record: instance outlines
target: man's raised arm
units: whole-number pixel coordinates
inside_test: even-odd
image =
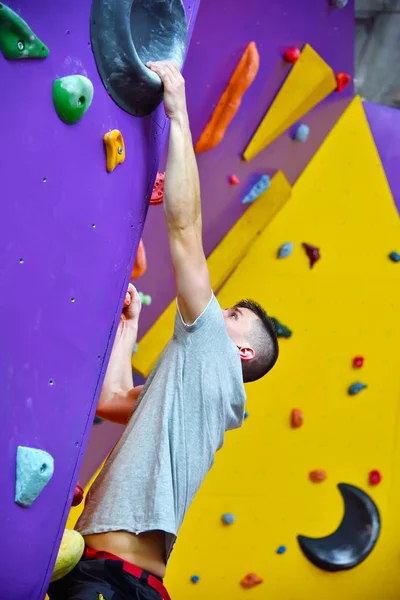
[[[199,176],[190,129],[186,103],[184,80],[177,66],[171,62],[148,63],[147,66],[159,75],[164,85],[164,102],[166,113],[170,120],[169,146],[164,189],[164,208],[172,262],[174,270],[179,308],[185,322],[190,325],[203,311],[211,299],[211,284],[202,242],[202,224]]]

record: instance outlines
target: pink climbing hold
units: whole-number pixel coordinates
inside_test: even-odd
[[[341,72],[336,75],[336,80],[337,86],[335,92],[340,92],[344,90],[350,82],[351,81],[351,77],[350,75],[346,73]]]
[[[299,48],[298,47],[294,47],[286,50],[284,54],[284,58],[288,63],[293,64],[300,58],[301,52]]]
[[[363,366],[364,362],[364,358],[361,356],[355,356],[353,360],[353,367],[356,368],[360,368]]]
[[[82,502],[84,495],[84,490],[80,484],[79,485],[79,481],[76,485],[73,497],[72,504],[73,507],[77,506]]]
[[[320,254],[320,250],[319,248],[306,243],[303,243],[302,245],[309,259],[310,267],[311,269],[315,263],[321,258]]]
[[[381,482],[382,478],[382,477],[381,473],[377,470],[371,470],[369,474],[369,481],[370,485],[377,485]]]
[[[156,181],[155,182],[150,201],[151,206],[162,204],[163,200],[164,188],[165,173],[157,173]]]
[[[232,185],[237,185],[241,182],[235,174],[232,174],[229,178],[229,183]]]

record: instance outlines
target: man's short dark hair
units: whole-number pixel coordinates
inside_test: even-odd
[[[252,326],[251,335],[251,342],[255,351],[255,358],[246,361],[242,361],[243,379],[245,383],[254,381],[261,378],[272,369],[278,359],[279,351],[277,336],[273,322],[264,309],[256,302],[250,299],[244,299],[236,304],[235,307],[249,309],[256,315],[257,319]]]

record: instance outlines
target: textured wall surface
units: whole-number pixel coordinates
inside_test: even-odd
[[[0,446],[2,491],[0,507],[5,544],[1,548],[0,597],[21,600],[42,600],[69,509],[73,491],[93,419],[94,410],[141,231],[166,131],[164,113],[159,109],[154,116],[139,120],[124,113],[109,98],[98,76],[90,45],[89,30],[90,0],[73,0],[69,2],[11,0],[8,5],[19,13],[51,51],[46,60],[7,61],[0,55],[2,90],[2,144],[0,148],[1,180],[0,318],[2,359],[0,366],[0,384],[3,408],[0,429]],[[55,462],[55,475],[31,508],[25,510],[14,503],[16,448],[19,444],[39,448],[52,454]],[[88,112],[78,124],[69,127],[59,120],[52,103],[52,85],[55,78],[77,73],[87,75],[95,87],[93,103]],[[125,140],[127,161],[110,174],[106,173],[103,135],[112,128],[121,129]],[[189,18],[195,17],[197,2],[186,4]]]
[[[194,141],[198,139],[247,44],[254,39],[260,54],[260,70],[254,82],[245,95],[240,108],[230,126],[222,143],[207,153],[198,155],[202,192],[204,239],[205,249],[207,256],[230,229],[245,209],[240,200],[260,173],[271,173],[281,168],[291,183],[296,180],[347,105],[352,93],[352,84],[340,94],[334,92],[302,120],[312,128],[307,144],[293,143],[290,131],[285,133],[248,164],[241,160],[241,154],[288,73],[290,66],[281,59],[287,47],[309,43],[335,71],[353,72],[354,40],[354,4],[351,0],[344,10],[333,9],[328,0],[307,0],[306,6],[297,0],[252,0],[246,3],[227,0],[201,0],[200,6],[184,71],[186,80],[188,104]],[[143,334],[168,305],[176,294],[169,254],[162,206],[149,209],[144,232],[144,238],[148,259],[148,272],[136,282],[139,289],[153,296],[153,304],[142,311],[139,336]],[[98,455],[100,443],[90,443],[82,478],[85,483],[114,444],[118,433],[113,425],[102,424],[103,453]],[[233,187],[228,184],[227,177],[235,172],[241,180],[241,184]]]

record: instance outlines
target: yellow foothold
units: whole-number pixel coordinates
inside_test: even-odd
[[[124,163],[125,157],[125,146],[124,142],[123,137],[120,131],[116,129],[108,132],[104,135],[104,141],[106,152],[106,166],[108,172],[112,172],[118,164]]]
[[[105,600],[103,595],[100,593],[98,596],[98,600]]]
[[[73,570],[80,560],[83,554],[85,545],[83,537],[76,530],[65,529],[57,556],[56,562],[51,579],[52,582],[56,581],[65,576]]]

